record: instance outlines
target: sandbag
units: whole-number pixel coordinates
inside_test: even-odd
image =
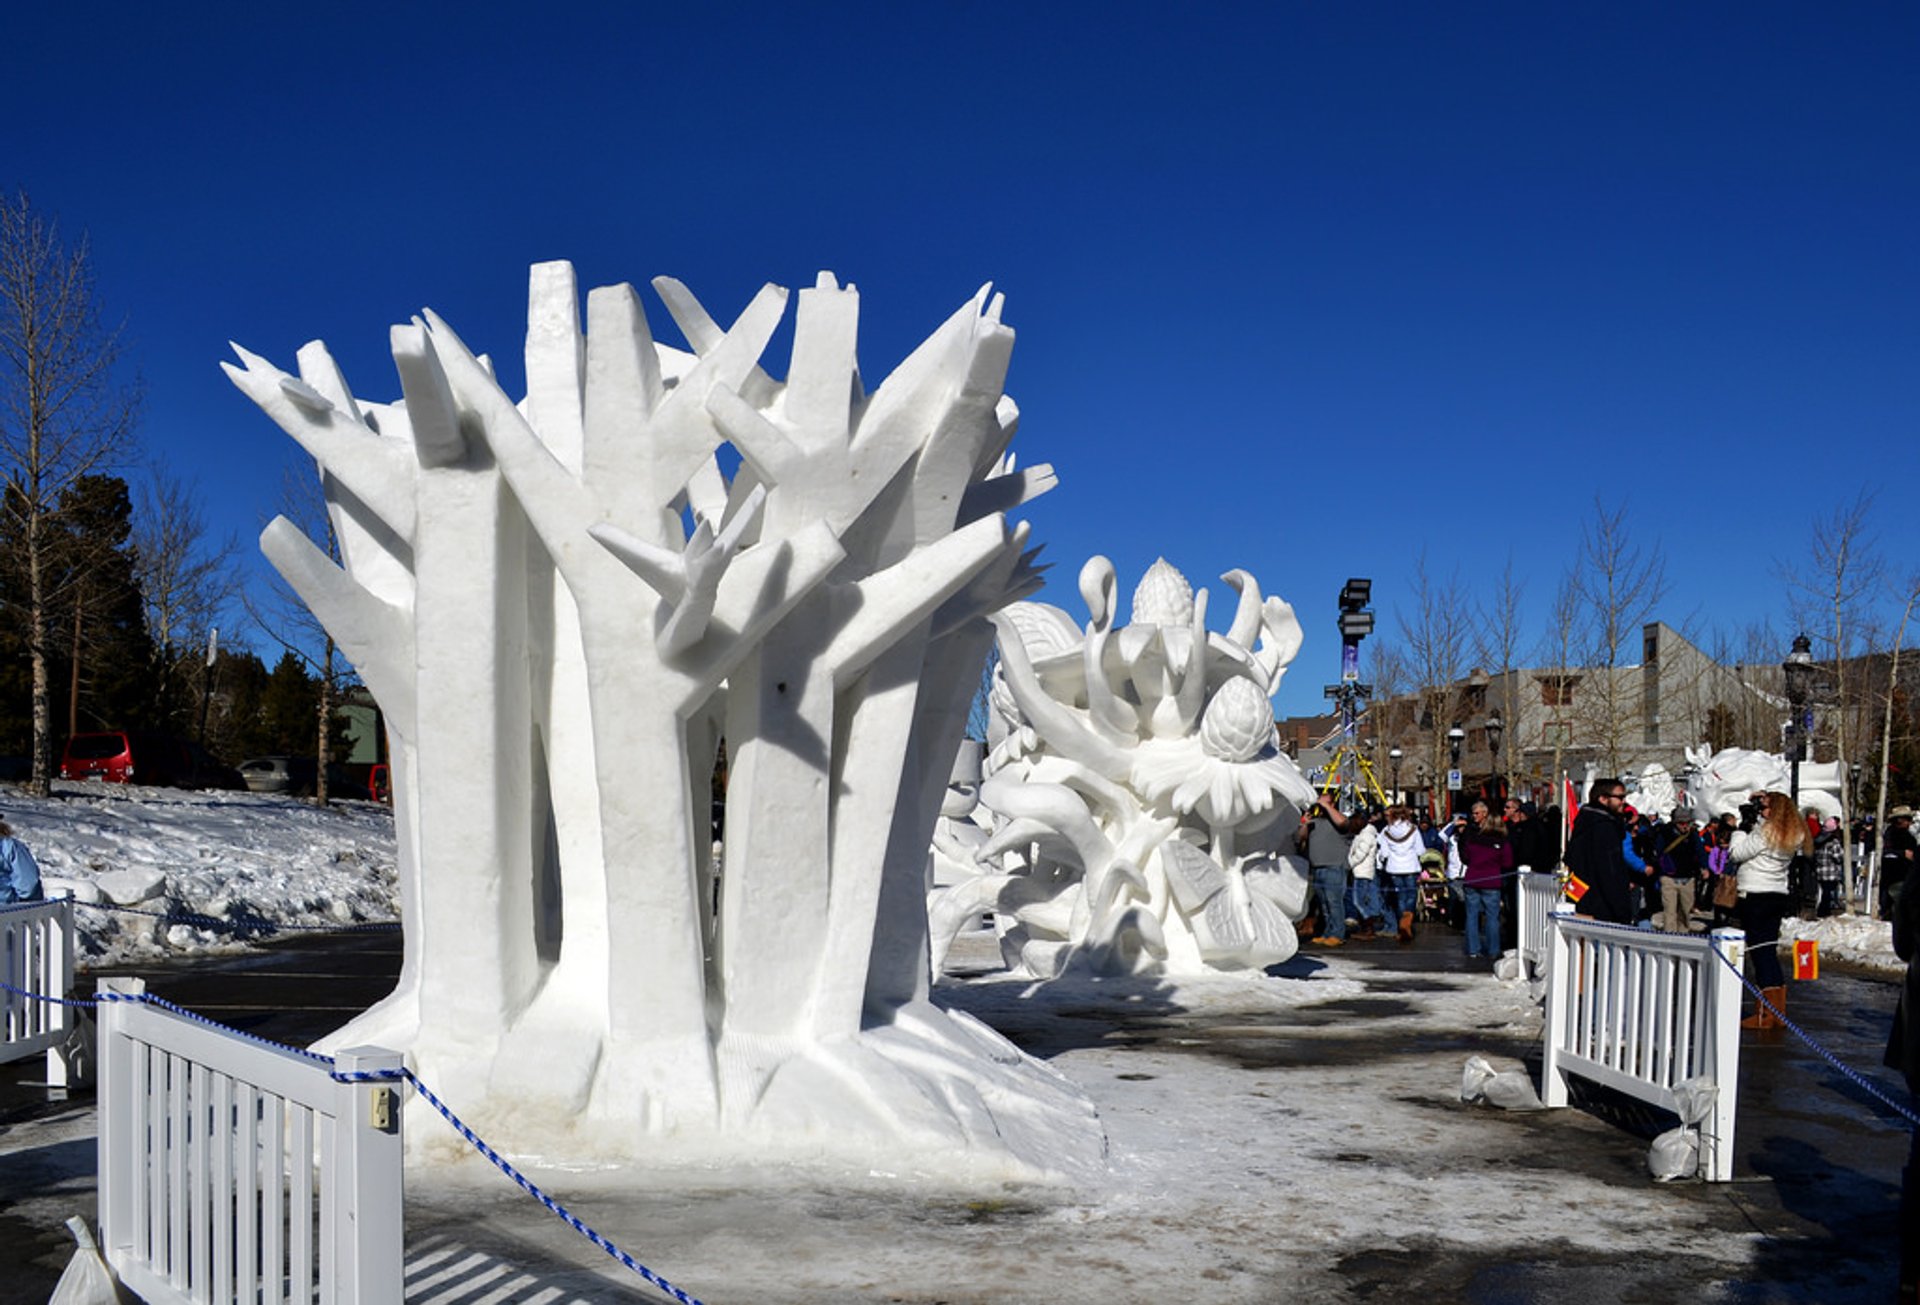
[[[1484,1100],[1488,1104],[1500,1109],[1520,1111],[1542,1109],[1543,1105],[1529,1075],[1524,1070],[1516,1069],[1497,1071],[1482,1057],[1476,1055],[1469,1058],[1463,1070],[1461,1100],[1470,1103]]]
[[[1655,1180],[1663,1182],[1693,1176],[1699,1169],[1699,1131],[1696,1127],[1682,1126],[1666,1131],[1655,1138],[1649,1149],[1648,1160],[1649,1172]]]
[[[78,1244],[78,1249],[57,1284],[49,1300],[49,1305],[118,1305],[125,1299],[111,1270],[100,1253],[94,1238],[84,1218],[75,1216],[65,1222]]]

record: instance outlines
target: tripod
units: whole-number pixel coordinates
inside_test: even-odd
[[[1353,797],[1371,796],[1382,808],[1390,805],[1368,757],[1358,749],[1348,744],[1343,744],[1330,759],[1325,770],[1326,778],[1320,787],[1324,793],[1348,789]],[[1349,777],[1349,765],[1353,771]]]

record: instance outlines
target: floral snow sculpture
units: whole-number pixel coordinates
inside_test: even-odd
[[[532,269],[524,400],[509,398],[488,364],[430,312],[390,333],[404,399],[384,405],[356,398],[322,344],[300,349],[296,377],[243,350],[231,379],[318,460],[343,556],[338,566],[282,518],[267,527],[262,548],[351,657],[384,709],[392,741],[406,945],[396,992],[328,1040],[394,1046],[502,1148],[555,1161],[798,1160],[979,1176],[1061,1172],[1098,1159],[1104,1143],[1085,1095],[975,1021],[930,1005],[923,879],[927,844],[998,608],[1037,585],[1025,531],[1004,514],[1052,486],[1048,467],[1016,471],[1006,454],[1018,411],[1001,390],[1013,336],[984,289],[869,392],[854,358],[859,294],[827,274],[799,294],[791,361],[783,382],[759,366],[789,294],[769,284],[724,328],[675,280],[653,282],[692,352],[658,344],[631,286],[593,290],[583,334],[572,267],[552,262]],[[721,740],[731,759],[721,866],[714,868],[707,790]]]
[[[1092,617],[1083,630],[1060,608],[1023,601],[996,615],[1001,659],[991,697],[994,717],[980,800],[997,818],[996,832],[977,856],[982,875],[933,894],[929,904],[937,961],[965,923],[992,909],[1010,968],[1048,978],[1077,963],[1098,971],[1189,973],[1263,968],[1293,956],[1308,891],[1305,863],[1291,853],[1298,814],[1315,792],[1277,743],[1269,701],[1302,640],[1291,606],[1262,596],[1252,576],[1237,569],[1222,578],[1240,594],[1236,618],[1226,636],[1206,629],[1207,598],[1162,558],[1136,587],[1129,625],[1115,627],[1115,572],[1109,560],[1096,556],[1082,570],[1079,589]]]

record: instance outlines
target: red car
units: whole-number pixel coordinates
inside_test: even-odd
[[[70,780],[96,779],[114,783],[131,783],[188,788],[239,789],[245,786],[238,773],[198,746],[169,735],[140,731],[104,731],[73,735],[67,742],[59,769],[60,778]]]

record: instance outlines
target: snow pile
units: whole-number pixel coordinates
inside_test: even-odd
[[[1904,972],[1905,966],[1893,949],[1890,923],[1871,919],[1863,915],[1839,915],[1817,920],[1789,918],[1782,921],[1781,936],[1784,943],[1800,939],[1818,940],[1821,961],[1842,963],[1879,973],[1896,974]]]
[[[82,966],[102,967],[179,954],[237,950],[272,926],[339,927],[397,919],[393,819],[387,806],[366,802],[341,802],[323,809],[296,798],[249,793],[195,792],[130,785],[58,782],[53,800],[34,799],[13,786],[0,786],[0,815],[34,853],[50,892],[68,890],[84,902],[132,904],[145,916],[87,906],[77,912]],[[168,923],[153,915],[205,916],[233,927]]]

